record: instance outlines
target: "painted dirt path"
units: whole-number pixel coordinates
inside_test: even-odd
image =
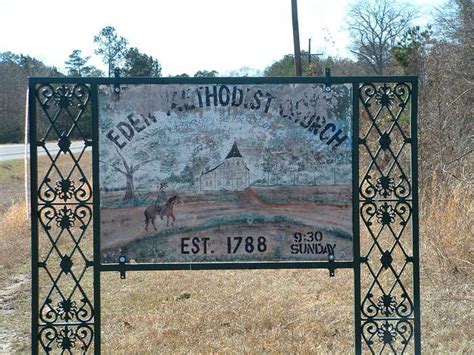
[[[346,204],[338,204],[302,202],[276,203],[266,202],[259,198],[251,188],[237,193],[238,201],[212,202],[187,202],[183,198],[183,203],[175,207],[176,222],[174,227],[191,227],[200,225],[210,217],[225,217],[231,215],[246,215],[257,214],[270,217],[275,216],[288,216],[309,225],[319,225],[336,229],[350,234],[352,224],[350,211],[344,211],[351,207]],[[101,247],[102,251],[118,248],[143,236],[150,235],[153,231],[152,227],[145,231],[144,214],[144,207],[137,208],[109,209],[101,209]],[[159,231],[166,228],[166,221],[161,221],[158,216],[155,223]]]

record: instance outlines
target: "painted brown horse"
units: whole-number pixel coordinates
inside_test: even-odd
[[[171,226],[173,226],[176,219],[174,213],[173,209],[175,205],[181,202],[181,201],[178,195],[175,195],[168,199],[164,206],[161,206],[157,204],[153,203],[148,206],[144,213],[145,217],[145,230],[148,231],[148,226],[150,222],[151,222],[155,230],[157,230],[155,223],[155,219],[158,214],[160,215],[161,221],[165,215],[167,218],[167,227],[169,227],[169,223],[170,217],[172,220]]]

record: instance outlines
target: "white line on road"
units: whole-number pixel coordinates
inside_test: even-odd
[[[25,144],[5,144],[0,146],[0,161],[24,159],[25,148]],[[72,141],[71,144],[70,150],[74,153],[80,152],[84,146],[84,141]],[[59,150],[57,143],[53,142],[49,142],[51,143],[46,143],[46,147],[51,154],[56,154]],[[38,148],[38,155],[45,155],[46,153],[44,149]],[[29,154],[29,144],[27,148]]]

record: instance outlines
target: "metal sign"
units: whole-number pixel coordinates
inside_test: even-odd
[[[173,85],[123,85],[119,94],[115,93],[112,86],[99,86],[99,161],[101,216],[101,259],[103,263],[115,263],[120,256],[137,263],[216,261],[327,261],[330,256],[336,260],[352,260],[352,104],[351,91],[349,85],[335,85],[328,92],[323,84],[271,84],[251,85],[214,83],[206,85],[179,84]]]
[[[324,268],[333,276],[337,268],[354,269],[354,320],[355,352],[420,352],[420,315],[416,117],[417,113],[417,77],[330,77],[318,78],[31,78],[29,82],[29,106],[32,231],[32,352],[101,352],[100,281],[102,272],[119,272],[123,279],[127,272],[142,270],[174,270]],[[84,143],[80,151],[70,149],[73,140]],[[60,150],[51,152],[49,142],[55,142]]]

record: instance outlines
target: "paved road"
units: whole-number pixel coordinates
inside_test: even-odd
[[[11,160],[24,159],[25,148],[24,144],[5,144],[0,146],[0,161]],[[71,145],[71,150],[73,153],[80,152],[84,145],[83,141],[74,141]],[[53,154],[57,153],[60,150],[56,143],[52,142],[46,144],[47,149]],[[45,155],[44,149],[38,149],[39,155]],[[28,155],[29,153],[29,145],[28,147]]]

